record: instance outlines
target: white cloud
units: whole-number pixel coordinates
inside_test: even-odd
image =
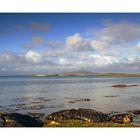
[[[93,48],[95,50],[102,51],[106,50],[109,44],[107,42],[98,40],[92,40],[90,43],[91,48]]]
[[[25,54],[25,52],[18,54],[19,53],[7,52],[9,53],[5,52],[0,54],[0,75],[4,75],[9,74],[11,75],[16,74],[25,74],[42,73],[47,73],[47,72],[56,68],[58,64],[50,57],[45,56],[41,53],[33,51],[30,51],[26,52]]]
[[[5,52],[5,53],[0,54],[0,62],[1,66],[3,64],[13,65],[12,64],[14,61],[14,64],[19,64],[23,62],[22,58],[23,57],[19,55],[21,54],[17,54],[9,52]]]
[[[66,47],[73,50],[85,50],[90,49],[90,44],[88,39],[85,39],[81,37],[80,33],[77,33],[72,36],[68,36],[66,39]]]
[[[46,73],[50,70],[50,73],[54,71],[58,72],[58,70],[61,70],[61,72],[65,72],[65,70],[72,70],[82,69],[82,68],[96,72],[123,72],[129,72],[133,73],[135,72],[139,72],[140,66],[140,57],[136,56],[120,57],[108,55],[103,55],[96,52],[80,52],[72,53],[68,56],[67,54],[62,56],[60,54],[59,56],[55,55],[55,51],[54,53],[53,51],[54,55],[48,55],[44,53],[40,53],[35,51],[30,51],[20,54],[9,53],[5,53],[0,55],[0,73],[6,73],[11,72],[11,74],[24,73]]]
[[[107,49],[108,45],[109,45],[107,41],[103,40],[95,40],[88,38],[89,39],[85,38],[82,38],[80,34],[81,33],[76,33],[78,34],[74,34],[73,36],[68,36],[66,39],[66,46],[68,49],[82,51],[87,51],[85,50],[92,51],[105,51],[103,50]]]
[[[140,66],[140,57],[136,56],[130,56],[121,60],[123,61],[120,63],[126,64],[131,66],[134,65],[132,66],[136,65],[134,66]]]
[[[79,33],[76,34],[72,35],[74,36],[68,36],[66,39],[66,45],[71,48],[72,47],[79,47],[79,43],[80,45],[82,41],[82,39]]]
[[[97,55],[90,55],[89,57],[93,62],[94,65],[99,66],[109,65],[114,63],[118,63],[119,60],[115,57],[111,56]]]
[[[137,42],[137,43],[134,48],[136,50],[140,50],[140,42]]]
[[[1,57],[1,61],[6,61],[4,62],[9,61],[11,61],[9,60],[14,59],[14,56],[9,54],[2,54]]]
[[[131,64],[135,63],[137,59],[133,57],[129,57],[126,59],[126,63]]]
[[[64,58],[60,58],[58,62],[60,65],[64,65],[68,63],[66,59]]]
[[[64,58],[60,58],[58,62],[58,63],[64,67],[68,67],[67,66],[75,68],[80,67],[97,67],[95,68],[100,67],[108,66],[110,65],[119,63],[120,60],[117,58],[113,56],[102,55],[96,54],[81,54],[83,55],[79,55],[77,58],[73,59],[69,58],[69,59]]]
[[[25,54],[25,58],[28,59],[26,60],[30,62],[37,63],[41,62],[42,59],[42,55],[40,53],[33,51],[29,51]]]

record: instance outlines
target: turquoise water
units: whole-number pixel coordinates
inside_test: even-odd
[[[25,113],[30,112],[37,112],[44,113],[47,115],[53,112],[58,111],[63,109],[80,108],[89,108],[98,110],[104,112],[104,113],[112,111],[126,111],[131,110],[140,109],[140,81],[140,77],[0,77],[0,111]],[[119,83],[128,84],[134,84],[139,85],[135,87],[119,88],[110,87],[115,84],[121,84]],[[83,101],[83,99],[90,99],[90,101]]]

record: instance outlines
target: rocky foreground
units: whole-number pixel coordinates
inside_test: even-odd
[[[97,127],[118,127],[116,126],[122,127],[120,126],[127,127],[132,127],[133,125],[131,124],[133,120],[133,115],[135,114],[139,115],[140,113],[140,111],[138,110],[134,111],[130,111],[127,113],[119,113],[105,114],[101,112],[91,109],[84,109],[80,108],[82,109],[78,109],[60,110],[62,111],[55,112],[45,117],[42,120],[38,117],[30,115],[25,115],[17,113],[0,113],[0,126],[3,127],[58,127],[83,127]]]

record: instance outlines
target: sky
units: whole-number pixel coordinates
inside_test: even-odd
[[[100,73],[140,73],[140,14],[132,13],[73,13],[0,13],[0,75],[34,74],[47,73],[57,73],[75,71],[79,70],[83,70]]]

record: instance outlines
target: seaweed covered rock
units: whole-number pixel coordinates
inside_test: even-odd
[[[80,108],[82,109],[72,109],[59,111],[51,114],[46,117],[45,119],[48,120],[56,121],[65,120],[73,119],[78,120],[84,120],[90,122],[108,122],[110,119],[108,115],[102,113],[92,109],[84,109]]]
[[[4,115],[5,117],[5,113],[1,112],[0,113],[0,127],[4,126],[5,122]]]
[[[132,122],[133,118],[131,114],[121,113],[116,113],[110,114],[108,115],[98,111],[91,109],[84,109],[80,108],[82,109],[72,109],[59,111],[51,114],[46,117],[45,119],[51,121],[49,120],[54,121],[71,120],[82,120],[93,123],[95,122],[96,123],[104,123],[108,122],[117,123],[128,123]]]
[[[71,109],[58,111],[51,114],[46,117],[44,123],[46,120],[47,124],[49,122],[56,124],[60,124],[58,123],[64,121],[69,121],[71,122],[72,120],[76,121],[81,121],[93,124],[100,123],[104,124],[109,123],[115,124],[116,123],[124,124],[129,123],[133,121],[133,118],[131,114],[123,113],[118,113],[108,114],[108,115],[98,111],[91,109],[85,109],[82,108],[78,109]],[[0,116],[0,126],[3,127],[40,127],[44,126],[43,122],[41,121],[36,117],[21,114],[17,113],[2,113],[1,111]]]
[[[43,126],[43,123],[38,119],[34,117],[28,116],[30,115],[24,115],[17,113],[8,113],[10,114],[6,113],[0,113],[0,126],[7,127],[39,127]]]
[[[110,121],[117,123],[129,123],[133,121],[133,118],[131,114],[121,113],[117,113],[119,114],[113,114],[109,115],[110,119]]]

